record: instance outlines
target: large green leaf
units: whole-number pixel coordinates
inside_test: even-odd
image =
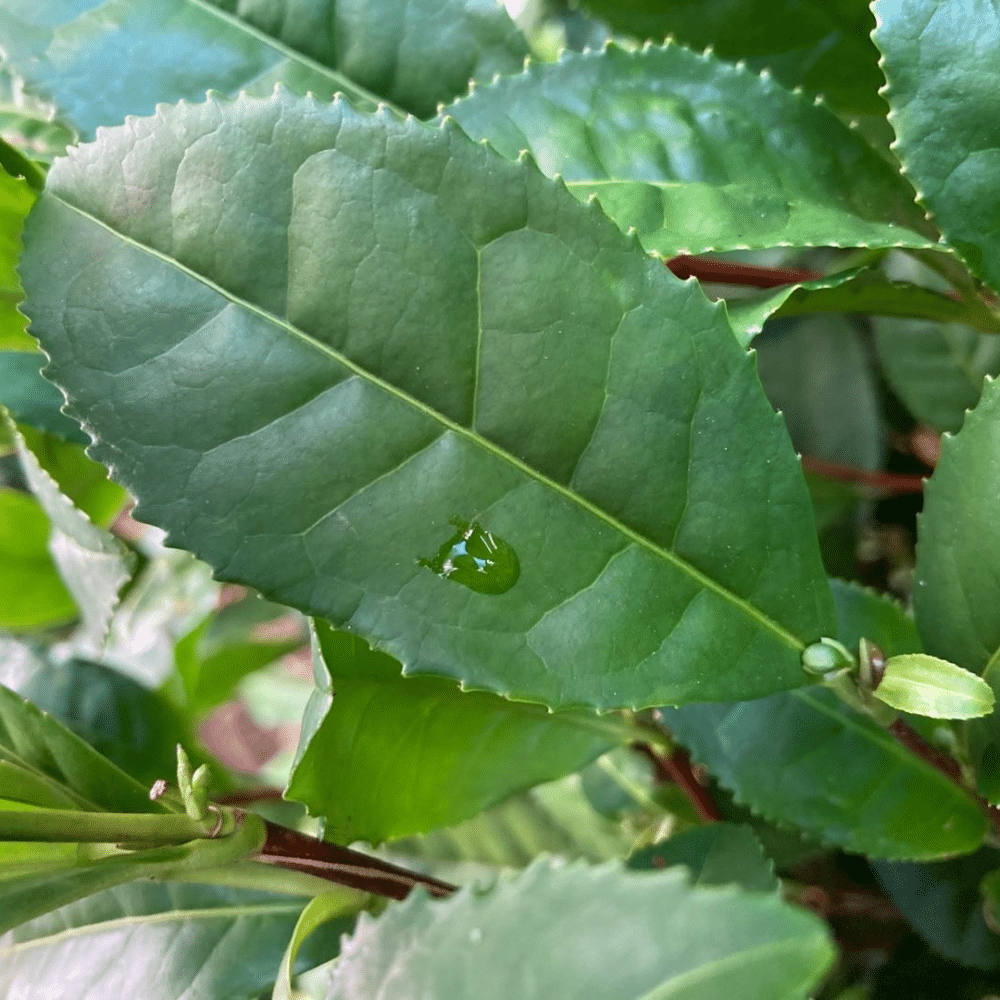
[[[56,569],[48,550],[49,522],[43,510],[33,498],[9,489],[0,489],[0,627],[19,631],[68,622],[76,617],[76,605]]]
[[[377,921],[363,915],[353,937],[345,942],[333,972],[328,1000],[401,1000],[414,995],[483,1000],[574,1000],[589,995],[607,1000],[639,1000],[656,996],[696,996],[707,1000],[735,995],[751,1000],[806,998],[831,962],[834,953],[824,926],[814,917],[771,896],[742,894],[733,888],[691,888],[683,872],[626,873],[616,864],[589,869],[576,865],[559,869],[540,862],[518,877],[504,880],[486,894],[466,890],[443,902],[431,902],[422,892],[389,910]]]
[[[126,812],[159,812],[170,811],[164,800],[150,801],[147,788],[118,768],[60,722],[7,688],[0,685],[0,761],[31,771],[41,782],[53,782],[67,790],[84,809]],[[0,798],[4,790],[0,777]]]
[[[489,80],[495,75],[519,72],[528,53],[527,44],[500,3],[480,0],[282,0],[209,0],[325,66],[334,67],[356,83],[420,117],[431,117],[439,104],[466,92],[470,79]]]
[[[24,178],[11,176],[0,166],[0,348],[26,347],[25,320],[17,307],[23,295],[16,271],[16,267],[21,251],[21,230],[26,216],[35,199],[35,194]]]
[[[934,213],[935,221],[948,242],[960,253],[972,270],[996,289],[1000,289],[1000,230],[996,222],[1000,207],[1000,189],[996,180],[1000,162],[1000,92],[997,88],[995,68],[1000,57],[1000,13],[994,0],[880,0],[874,6],[879,25],[873,37],[883,55],[882,66],[887,79],[891,122],[898,138],[894,148],[921,201]]]
[[[101,893],[25,924],[0,940],[0,991],[12,999],[43,995],[52,1000],[102,1000],[130,996],[151,1000],[179,1000],[193,998],[236,1000],[257,996],[275,981],[284,949],[306,899],[221,887],[143,882],[132,884]],[[351,925],[342,919],[319,927],[305,942],[299,953],[299,970],[336,955],[339,936]]]
[[[338,91],[369,111],[384,97],[423,117],[431,116],[439,104],[467,91],[470,77],[518,71],[526,54],[525,42],[500,5],[463,0],[357,0],[335,3],[331,0],[241,0],[119,0],[112,4],[91,0],[8,0],[0,12],[0,43],[12,72],[56,106],[61,119],[85,138],[92,138],[98,125],[117,125],[128,115],[151,115],[157,103],[203,99],[205,92],[269,94],[278,81],[297,93],[329,100]]]
[[[973,798],[931,766],[910,754],[887,732],[843,704],[829,691],[817,688],[734,705],[695,705],[663,711],[664,720],[678,738],[741,800],[766,817],[797,827],[828,843],[873,856],[896,859],[931,859],[976,848],[986,830],[985,816]],[[872,640],[888,654],[919,648],[911,622],[896,604],[854,585],[834,581],[838,608],[838,638],[854,647],[862,636]]]
[[[88,444],[90,440],[78,423],[61,412],[63,397],[57,388],[39,373],[45,360],[43,355],[36,350],[0,350],[0,404],[6,407],[16,421],[57,436],[65,440],[80,444]]]
[[[608,707],[752,697],[800,685],[802,644],[830,631],[832,615],[801,472],[785,435],[720,308],[646,256],[596,210],[582,206],[528,163],[509,162],[449,124],[435,129],[387,113],[363,118],[344,101],[324,106],[280,92],[270,99],[182,106],[103,134],[56,165],[32,216],[23,271],[33,329],[52,359],[47,374],[69,394],[69,408],[97,430],[93,451],[138,498],[137,516],[168,529],[170,544],[197,552],[224,578],[249,583],[271,598],[357,631],[412,672],[451,676],[470,686],[558,707]],[[468,542],[450,523],[456,517],[503,552],[506,575],[448,579],[422,564]]]
[[[317,687],[305,715],[299,753],[286,794],[326,820],[325,835],[340,843],[364,840],[375,843],[456,823],[475,815],[510,794],[579,769],[612,746],[637,739],[637,731],[618,718],[577,711],[550,713],[543,707],[507,701],[491,694],[461,691],[452,680],[402,677],[398,661],[371,650],[363,640],[316,622],[313,651]]]
[[[853,113],[883,114],[886,106],[876,93],[884,81],[877,65],[878,53],[869,38],[874,22],[865,0],[645,0],[582,0],[582,6],[602,17],[616,30],[658,43],[667,35],[699,50],[711,45],[722,58],[733,61],[744,60],[755,69],[769,69],[785,85],[822,93],[838,109]]]
[[[600,52],[566,53],[557,64],[532,65],[520,76],[503,78],[445,109],[473,138],[486,139],[509,158],[528,148],[546,174],[558,174],[581,201],[594,196],[622,229],[634,228],[644,247],[665,257],[714,250],[785,245],[930,247],[934,242],[909,187],[889,165],[826,107],[784,89],[770,77],[670,44],[629,52],[612,45]]]

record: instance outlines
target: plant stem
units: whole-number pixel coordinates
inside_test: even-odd
[[[636,743],[634,748],[645,755],[653,764],[658,778],[662,781],[671,781],[682,790],[697,814],[703,821],[710,822],[721,821],[722,817],[718,807],[708,790],[699,782],[691,767],[689,755],[681,747],[676,747],[668,757],[661,755],[646,743]]]
[[[29,841],[91,843],[121,843],[177,844],[210,837],[216,824],[215,816],[207,823],[193,821],[186,814],[124,813],[95,813],[76,810],[41,809],[21,811],[0,811],[0,841]]]
[[[807,455],[801,455],[801,463],[805,470],[830,479],[850,483],[862,483],[895,494],[922,493],[924,486],[924,476],[861,469],[840,463],[828,461]]]
[[[398,867],[371,856],[309,836],[265,820],[266,841],[252,859],[316,876],[330,882],[372,894],[402,900],[416,885],[422,885],[432,896],[445,897],[456,891],[457,887],[430,877]]]
[[[823,277],[820,273],[805,269],[779,268],[743,264],[681,255],[665,261],[666,266],[680,279],[694,277],[703,282],[727,284],[764,288],[771,288],[815,280]]]

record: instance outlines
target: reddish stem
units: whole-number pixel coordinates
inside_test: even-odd
[[[822,275],[817,272],[805,269],[767,267],[681,255],[665,261],[666,266],[680,279],[694,277],[703,282],[738,285],[762,288],[771,288],[819,279]]]
[[[918,475],[884,472],[857,468],[847,465],[829,461],[806,455],[801,455],[802,468],[825,477],[846,483],[862,483],[897,494],[912,493],[922,493],[924,486],[924,476]]]
[[[637,743],[632,746],[647,757],[653,764],[656,776],[661,781],[670,781],[677,785],[683,792],[700,818],[707,822],[721,821],[722,817],[717,805],[709,792],[698,780],[693,771],[687,751],[677,746],[669,757],[664,757],[646,743]]]
[[[395,899],[404,899],[416,885],[422,885],[432,896],[445,897],[456,891],[457,887],[430,877],[398,867],[374,857],[300,833],[266,820],[266,840],[255,860],[313,875],[331,882],[369,893]]]
[[[262,801],[283,800],[283,794],[281,790],[273,788],[259,788],[231,792],[218,796],[214,799],[219,805],[242,806]]]

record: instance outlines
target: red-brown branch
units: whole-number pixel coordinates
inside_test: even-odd
[[[669,757],[664,757],[649,745],[644,743],[637,743],[632,746],[647,757],[652,762],[657,780],[675,783],[685,795],[698,815],[703,821],[710,822],[720,821],[722,817],[718,807],[708,790],[698,780],[691,767],[689,755],[682,748],[676,747]]]
[[[771,288],[819,279],[823,275],[811,270],[801,269],[768,267],[682,255],[665,261],[666,266],[681,280],[694,277],[703,282],[737,285],[761,288]]]
[[[839,463],[829,461],[806,455],[801,455],[802,467],[810,472],[838,481],[856,484],[860,483],[895,494],[914,493],[922,493],[924,486],[924,476],[918,475],[886,472],[862,469]]]

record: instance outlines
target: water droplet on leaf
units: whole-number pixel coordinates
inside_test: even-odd
[[[457,529],[456,533],[444,543],[433,558],[417,560],[419,564],[432,570],[440,576],[482,594],[501,594],[513,587],[520,575],[519,560],[513,548],[505,541],[486,530],[476,522],[467,522],[453,516],[450,521]]]

